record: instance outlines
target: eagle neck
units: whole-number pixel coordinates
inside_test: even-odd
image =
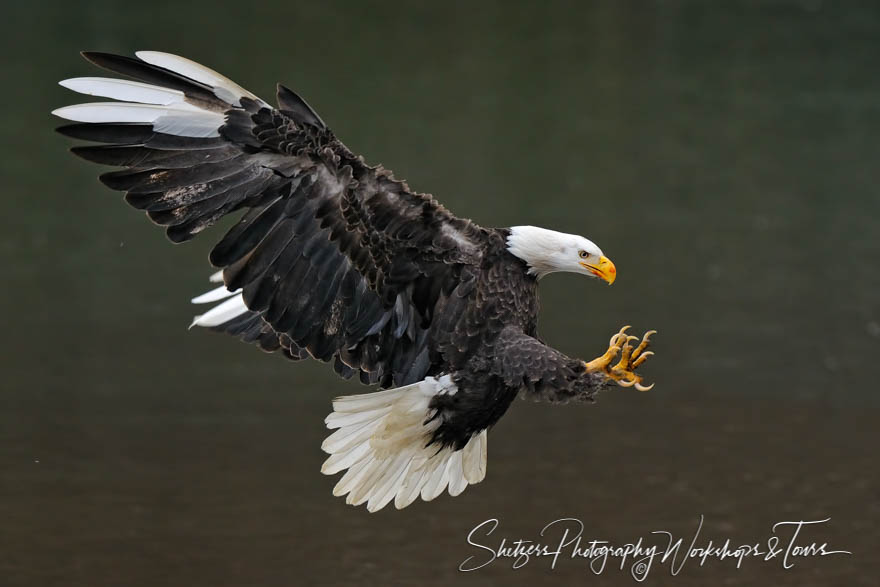
[[[558,249],[557,232],[533,226],[513,226],[506,230],[507,234],[506,241],[507,251],[522,262],[525,266],[527,275],[539,279],[548,274],[559,270],[551,262],[552,256]]]

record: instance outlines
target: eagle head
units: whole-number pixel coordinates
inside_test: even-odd
[[[616,269],[614,265],[593,242],[579,235],[568,234],[532,226],[516,226],[510,228],[507,240],[507,251],[526,262],[529,273],[540,278],[552,272],[568,272],[579,273],[604,280],[609,284],[613,283],[616,277]]]

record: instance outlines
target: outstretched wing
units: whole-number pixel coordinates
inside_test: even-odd
[[[283,349],[293,359],[309,355],[325,361],[336,358],[336,368],[343,376],[359,372],[363,381],[399,385],[422,379],[428,366],[426,341],[438,299],[454,285],[462,266],[479,262],[483,229],[466,220],[455,217],[428,195],[415,193],[381,167],[372,167],[350,152],[299,95],[279,85],[277,109],[214,71],[181,57],[157,52],[137,52],[137,59],[100,53],[84,53],[85,58],[100,67],[137,79],[77,78],[60,83],[77,92],[121,100],[74,105],[56,110],[55,114],[77,123],[59,128],[64,135],[105,144],[75,147],[72,151],[87,160],[126,168],[100,176],[106,186],[126,192],[126,201],[164,227],[172,242],[185,242],[230,213],[244,209],[244,214],[211,251],[211,264],[223,268],[223,281],[230,293],[241,289],[239,302],[227,301],[225,320],[209,325],[244,337],[269,350]]]

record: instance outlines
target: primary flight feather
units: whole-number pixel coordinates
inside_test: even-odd
[[[371,166],[347,149],[305,101],[289,89],[279,85],[276,108],[209,68],[173,54],[141,51],[133,58],[102,53],[83,53],[90,62],[137,81],[94,77],[65,80],[60,84],[78,93],[114,99],[59,108],[52,113],[75,123],[58,128],[66,136],[103,144],[73,147],[73,152],[87,160],[125,168],[100,176],[108,187],[126,192],[125,200],[164,227],[173,243],[185,242],[227,215],[242,210],[239,220],[210,252],[211,264],[221,269],[210,280],[222,284],[192,302],[217,304],[193,320],[193,325],[226,332],[297,361],[308,357],[331,362],[339,375],[379,386],[385,391],[337,398],[325,424],[334,431],[321,446],[328,454],[322,473],[345,472],[333,492],[374,512],[391,502],[401,509],[419,497],[430,501],[446,490],[454,496],[486,475],[487,432],[520,393],[553,401],[589,400],[608,383],[648,390],[634,370],[649,357],[649,331],[635,348],[625,326],[611,338],[607,352],[590,362],[569,358],[537,338],[537,281],[546,274],[564,270],[614,282],[616,267],[590,239],[535,227],[484,228],[450,213],[430,196],[415,192],[382,167]]]

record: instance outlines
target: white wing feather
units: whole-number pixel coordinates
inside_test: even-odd
[[[158,105],[168,105],[176,103],[185,103],[184,93],[180,91],[134,81],[120,79],[97,77],[82,77],[60,81],[59,85],[81,94],[110,98],[127,102],[133,102]]]
[[[248,97],[265,105],[264,101],[226,77],[207,67],[186,58],[164,52],[148,51],[137,51],[136,56],[141,60],[156,66],[164,68],[212,87],[216,96],[232,105],[239,106],[241,97]]]

